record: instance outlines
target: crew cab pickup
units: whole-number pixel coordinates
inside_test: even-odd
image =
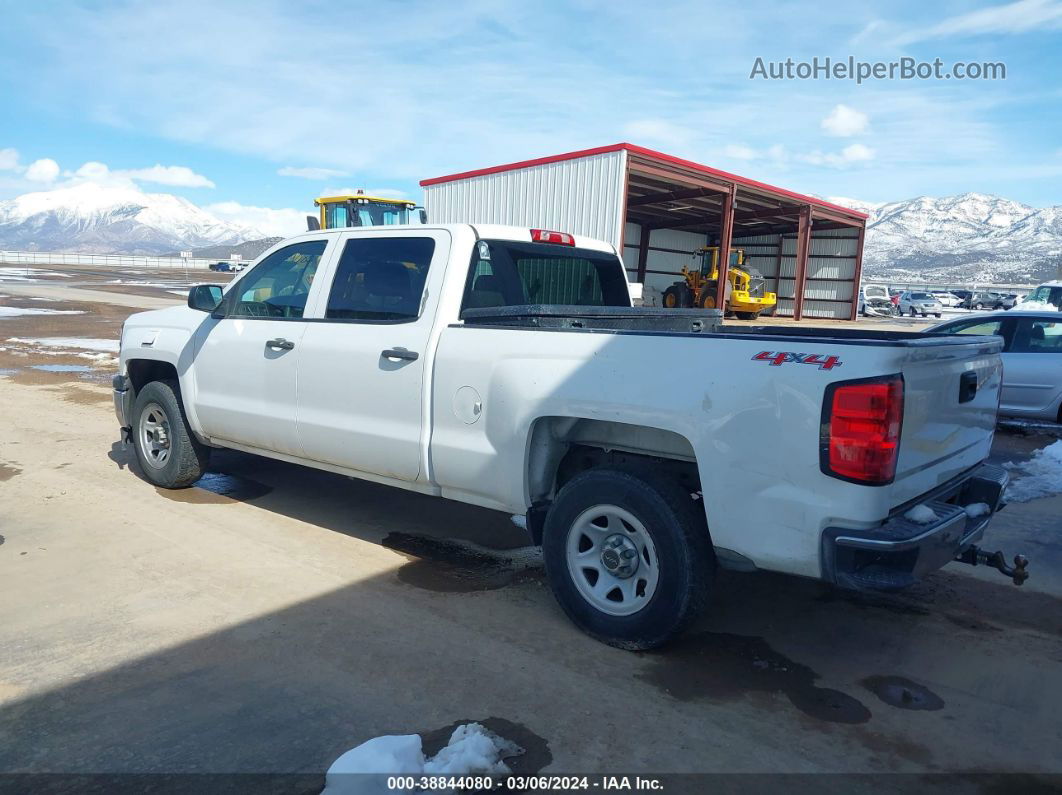
[[[682,630],[705,604],[717,567],[784,572],[857,588],[898,588],[955,559],[986,562],[976,545],[1003,499],[1007,472],[985,463],[993,437],[1001,378],[999,338],[866,329],[722,325],[718,311],[632,307],[623,263],[612,245],[559,232],[482,224],[317,230],[279,243],[227,286],[201,285],[189,291],[188,305],[133,315],[124,325],[114,396],[116,412],[148,481],[166,488],[189,487],[205,472],[212,447],[236,449],[523,516],[534,544],[541,544],[548,578],[560,605],[578,626],[604,641],[627,648],[657,647]]]

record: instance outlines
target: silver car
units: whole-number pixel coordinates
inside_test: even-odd
[[[965,317],[934,325],[925,331],[933,333],[991,335],[998,335],[1004,338],[1003,360],[1004,372],[999,412],[1004,415],[1058,422],[1062,423],[1062,315],[1050,312],[1023,312],[1019,314],[998,311]]]
[[[939,318],[942,314],[943,307],[940,301],[929,292],[904,291],[901,295],[898,303],[900,314],[915,317],[919,315],[925,317],[931,314]]]

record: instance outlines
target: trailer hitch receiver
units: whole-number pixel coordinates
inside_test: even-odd
[[[1006,576],[1011,578],[1014,584],[1020,586],[1029,578],[1027,567],[1029,562],[1027,558],[1020,554],[1014,556],[1013,566],[1008,565],[1002,551],[997,551],[993,553],[988,553],[976,546],[971,546],[962,552],[955,560],[971,565],[986,565],[996,569]]]

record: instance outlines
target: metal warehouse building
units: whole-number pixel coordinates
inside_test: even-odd
[[[778,293],[777,316],[855,319],[862,260],[866,215],[851,209],[627,143],[617,144],[423,180],[425,206],[432,221],[511,224],[581,234],[612,242],[621,251],[631,281],[644,282],[646,298],[659,295],[680,277],[683,265],[694,267],[695,250],[706,245],[745,249],[746,267],[757,270],[766,280],[768,290]],[[724,284],[729,256],[722,256],[720,284]]]

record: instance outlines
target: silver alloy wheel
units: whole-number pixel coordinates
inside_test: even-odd
[[[141,450],[147,463],[154,468],[160,469],[166,466],[169,459],[171,448],[171,442],[169,420],[164,409],[157,403],[153,402],[146,405],[140,416],[139,425],[139,438]]]
[[[632,615],[645,607],[655,594],[659,579],[659,563],[653,541],[642,522],[629,512],[615,505],[606,504],[591,507],[580,514],[569,528],[566,545],[566,557],[570,575],[581,596],[595,608],[609,615],[620,616]]]

